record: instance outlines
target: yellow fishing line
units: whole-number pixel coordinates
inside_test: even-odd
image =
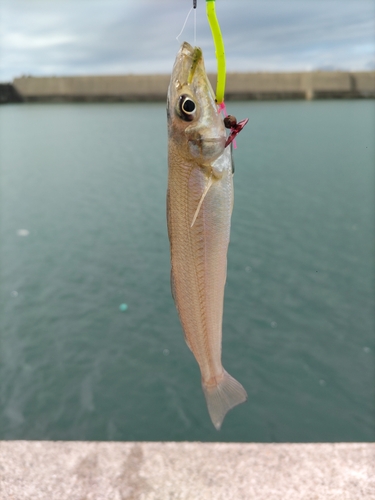
[[[215,0],[206,0],[206,8],[207,16],[210,27],[212,34],[215,46],[215,51],[217,62],[217,77],[216,96],[217,104],[220,104],[224,102],[224,97],[226,77],[226,65],[224,44],[219,24],[217,18],[215,8]]]

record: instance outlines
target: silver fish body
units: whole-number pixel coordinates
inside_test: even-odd
[[[224,293],[227,265],[227,253],[230,235],[230,223],[233,204],[233,193],[231,147],[225,147],[226,133],[222,118],[218,113],[214,93],[206,74],[201,50],[184,42],[177,55],[168,92],[168,167],[167,217],[171,256],[171,280],[172,292],[188,346],[194,354],[201,371],[202,385],[211,419],[215,427],[219,430],[227,411],[246,400],[247,396],[243,386],[224,370],[221,361],[222,322]]]

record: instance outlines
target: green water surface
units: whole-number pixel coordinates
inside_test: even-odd
[[[0,107],[1,227],[0,439],[261,441],[373,441],[375,437],[374,412],[374,174],[375,100],[352,101],[228,103],[228,113],[251,120],[237,140],[234,206],[223,327],[223,361],[225,368],[245,386],[250,400],[229,412],[219,433],[213,428],[207,413],[197,365],[185,342],[169,290],[169,252],[165,215],[167,171],[166,107],[161,104],[114,104],[10,105]]]

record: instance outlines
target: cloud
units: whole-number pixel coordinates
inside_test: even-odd
[[[190,0],[73,0],[1,0],[0,80],[8,81],[21,74],[44,75],[59,75],[170,72],[178,46],[176,39],[191,5]],[[374,0],[217,0],[216,7],[225,41],[228,71],[268,70],[283,71],[323,68],[354,69],[375,69]],[[216,66],[212,39],[205,15],[205,1],[198,0],[197,19],[197,42],[203,49],[208,70],[214,71]],[[191,15],[181,38],[193,42],[193,15]]]

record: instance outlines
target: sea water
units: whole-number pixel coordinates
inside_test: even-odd
[[[238,138],[235,153],[235,195],[223,323],[223,364],[228,371],[248,390],[248,402],[230,411],[219,434],[211,424],[202,392],[198,367],[185,342],[170,291],[169,249],[166,226],[167,144],[165,104],[34,104],[8,105],[0,107],[1,223],[0,439],[270,441],[373,441],[375,437],[374,412],[374,174],[375,100],[302,102],[228,102],[228,111],[239,120],[249,116],[249,123]]]

